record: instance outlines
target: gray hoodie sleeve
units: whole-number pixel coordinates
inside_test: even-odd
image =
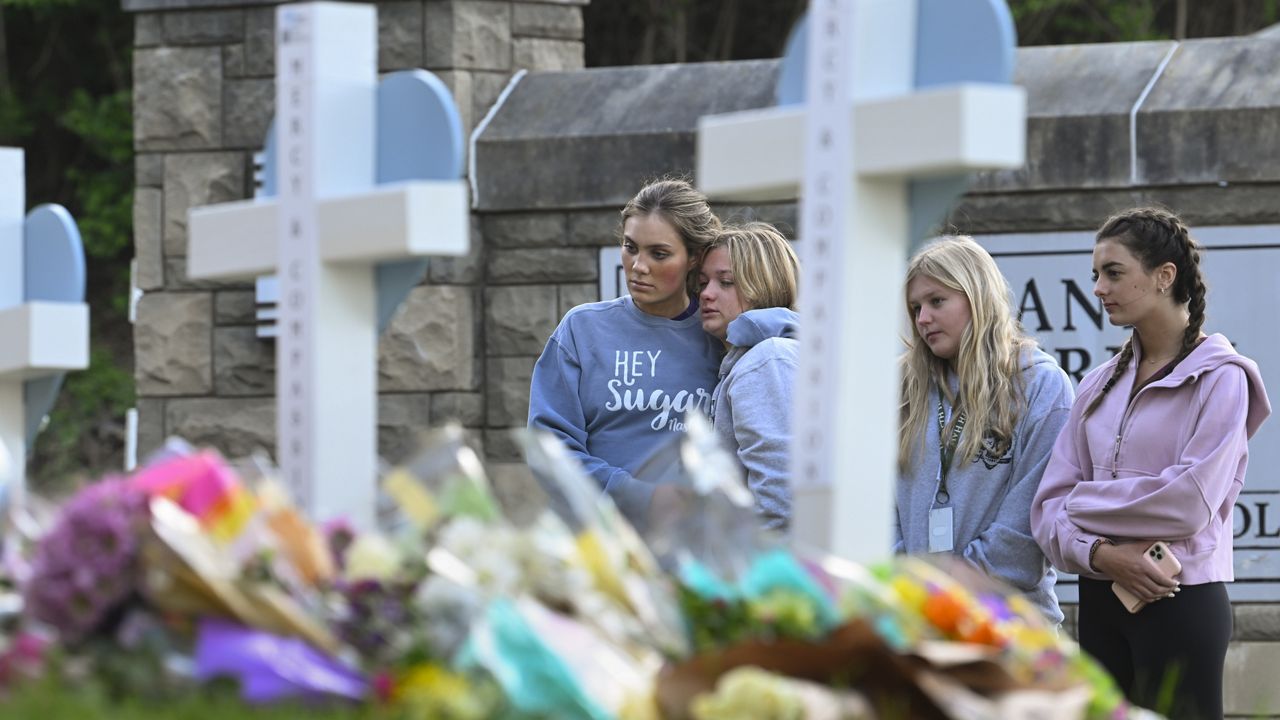
[[[746,471],[748,486],[755,498],[756,508],[765,528],[773,530],[785,530],[789,523],[791,508],[791,496],[789,480],[789,454],[791,401],[796,365],[790,355],[773,353],[772,341],[766,341],[753,350],[726,380],[732,426],[738,449],[737,454]],[[758,360],[753,357],[757,353],[763,356]]]
[[[1031,505],[1058,435],[1068,419],[1074,394],[1065,373],[1055,367],[1043,375],[1029,400],[1028,417],[1020,424],[1019,435],[1015,439],[1013,465],[1009,488],[1002,501],[991,524],[963,549],[963,557],[993,576],[1001,579],[1024,591],[1031,591],[1041,582],[1044,572],[1045,558],[1031,531],[1030,520]]]

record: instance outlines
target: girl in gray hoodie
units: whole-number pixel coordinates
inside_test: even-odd
[[[897,487],[897,529],[894,549],[901,553],[953,553],[985,573],[1022,591],[1052,622],[1063,619],[1053,588],[1057,577],[1031,533],[1030,508],[1055,441],[1069,415],[1074,393],[1065,372],[1027,336],[1014,316],[1010,288],[989,254],[969,237],[948,237],[934,242],[915,255],[909,264],[905,295],[912,332],[903,355],[899,444],[900,478]]]
[[[791,393],[798,363],[797,316],[794,310],[797,292],[798,260],[788,241],[773,226],[762,222],[754,222],[724,229],[710,245],[701,263],[699,277],[702,329],[723,342],[728,352],[720,364],[719,379],[712,396],[712,424],[723,445],[732,451],[753,498],[764,528],[785,532],[790,516],[789,462]]]

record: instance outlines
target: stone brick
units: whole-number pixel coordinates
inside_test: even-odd
[[[378,42],[378,66],[381,72],[416,68],[423,66],[423,14],[422,3],[418,0],[378,3],[377,12]]]
[[[486,215],[483,220],[484,236],[491,246],[497,248],[542,247],[557,247],[563,245],[567,234],[567,216],[563,213],[505,213]]]
[[[275,88],[273,79],[256,79],[228,80],[224,82],[224,103],[225,119],[224,148],[245,148],[255,151],[260,150],[265,145],[266,133],[274,112]]]
[[[273,77],[275,70],[275,7],[266,7],[246,10],[246,29],[244,37],[244,74],[250,76]]]
[[[164,13],[162,17],[166,44],[174,45],[188,45],[209,44],[241,41],[245,28],[245,15],[243,10],[231,10],[207,10]]]
[[[482,115],[476,115],[474,111],[473,88],[473,72],[462,70],[442,70],[433,72],[448,88],[458,109],[465,136],[469,137],[471,132]]]
[[[188,210],[193,207],[241,199],[246,196],[245,164],[246,156],[239,152],[219,152],[215,153],[184,153],[166,155],[164,162],[164,247],[166,256],[185,256],[187,252],[186,222]]]
[[[583,72],[530,72],[517,83],[474,143],[473,151],[476,168],[474,203],[481,211],[620,209],[648,177],[692,171],[699,117],[772,106],[779,61],[748,61],[591,69]]]
[[[221,49],[217,47],[164,47],[135,50],[133,65],[134,91],[134,141],[136,150],[185,150],[215,148],[221,144],[222,122],[222,68]]]
[[[136,265],[134,281],[138,288],[145,291],[157,290],[164,287],[164,265],[162,239],[163,195],[160,189],[148,187],[139,187],[134,192],[133,215],[133,227]]]
[[[494,356],[501,355],[536,355],[540,353],[559,319],[557,311],[557,290],[555,286],[538,285],[529,286],[492,287],[485,290],[485,320],[486,354]]]
[[[487,401],[487,423],[494,427],[521,427],[527,424],[530,382],[536,357],[526,356],[522,357],[495,357],[486,359]],[[486,444],[492,457],[493,450],[486,431]]]
[[[202,395],[212,391],[211,333],[212,327],[212,299],[209,293],[186,293],[158,292],[146,294],[138,301],[134,335],[135,378],[137,393],[141,396]]]
[[[427,276],[430,283],[443,285],[448,284],[474,284],[480,282],[482,273],[483,240],[479,218],[474,213],[471,217],[470,234],[470,244],[467,256],[457,257],[432,257],[429,261]]]
[[[963,196],[948,218],[948,222],[965,234],[1075,230],[1094,230],[1112,213],[1128,207],[1157,204],[1178,209],[1180,215],[1190,226],[1269,224],[1280,222],[1280,204],[1275,203],[1280,184],[1244,184],[1246,185],[1139,188],[1105,191],[1084,190],[1037,193],[970,194]]]
[[[166,409],[166,428],[170,434],[179,436],[196,445],[216,448],[229,459],[245,458],[260,452],[273,456],[276,442],[276,415],[274,398],[183,398],[168,401]]]
[[[1280,711],[1280,683],[1276,683],[1277,669],[1280,665],[1280,642],[1234,642],[1229,645],[1224,669],[1223,686],[1224,714],[1230,716],[1263,717]]]
[[[253,281],[248,279],[239,281],[193,280],[187,276],[187,260],[185,256],[173,256],[165,258],[165,286],[167,290],[193,291],[198,290],[214,290],[247,289],[253,287]]]
[[[230,327],[217,327],[213,329],[213,373],[215,394],[222,396],[252,395],[259,396],[273,395],[275,387],[275,343],[256,337],[255,328],[251,326]]]
[[[539,248],[530,249],[494,250],[489,253],[488,263],[488,278],[492,283],[507,284],[556,281],[569,282],[596,281],[598,273],[596,252],[589,249],[567,248]]]
[[[431,394],[430,411],[431,422],[435,425],[440,425],[450,421],[455,421],[466,427],[481,427],[484,423],[484,409],[483,394],[476,392],[443,392]]]
[[[422,447],[423,437],[432,426],[432,418],[430,410],[430,396],[424,393],[398,394],[381,394],[378,399],[378,455],[392,465],[403,463]]]
[[[755,221],[765,222],[775,226],[786,237],[793,240],[797,237],[797,209],[795,203],[779,203],[775,204],[760,204],[744,206],[732,205],[714,205],[713,210],[727,224],[737,224]]]
[[[498,98],[511,81],[512,72],[473,72],[472,113],[475,123],[479,124],[486,116]]]
[[[511,433],[511,427],[495,429],[487,429],[483,431],[483,442],[484,456],[488,464],[499,463],[521,463],[524,459],[524,454],[522,449]],[[524,427],[523,420],[518,427]]]
[[[168,401],[164,399],[154,398],[137,398],[135,405],[138,413],[138,419],[136,445],[136,453],[140,466],[147,457],[162,447],[166,438],[165,425],[165,405]]]
[[[1180,44],[1137,116],[1138,175],[1143,184],[1162,185],[1171,183],[1268,182],[1280,181],[1280,151],[1273,139],[1280,130],[1280,84],[1274,82],[1276,68],[1280,65],[1280,43],[1234,37],[1197,39]],[[1178,141],[1182,138],[1196,138],[1192,141]]]
[[[1272,604],[1242,604],[1234,604],[1234,630],[1233,639],[1239,641],[1280,641],[1280,605]]]
[[[584,246],[619,246],[621,234],[621,218],[619,210],[601,210],[599,211],[581,211],[569,213],[568,244]]]
[[[215,325],[256,325],[256,300],[255,293],[251,290],[227,290],[214,293],[214,319]]]
[[[583,36],[583,22],[582,11],[579,7],[523,3],[516,2],[512,7],[512,34],[516,36],[525,36],[574,40],[581,40]]]
[[[584,47],[582,41],[572,40],[557,40],[541,38],[515,38],[512,47],[512,63],[515,68],[522,68],[534,71],[566,71],[584,69]]]
[[[601,300],[598,284],[575,284],[558,286],[557,318],[563,317],[568,311],[576,306]]]
[[[243,43],[235,43],[223,47],[222,55],[223,63],[223,74],[224,78],[242,78],[245,74],[245,52]]]
[[[547,495],[525,462],[491,462],[485,467],[495,496],[503,510],[504,515],[518,525],[524,526],[536,521],[542,510],[547,504]]]
[[[163,26],[161,15],[156,13],[139,13],[134,20],[134,47],[139,48],[160,45],[163,41]]]
[[[379,344],[379,390],[386,392],[412,392],[438,390],[471,390],[477,388],[478,376],[475,366],[475,314],[473,293],[469,288],[454,286],[420,286],[414,288],[395,316]]]
[[[164,174],[163,163],[164,155],[159,153],[137,153],[135,157],[135,184],[139,187],[159,187],[163,186]]]
[[[507,70],[511,68],[511,7],[509,3],[481,0],[472,2],[428,2],[425,6],[425,50],[426,64],[428,68],[457,69]]]

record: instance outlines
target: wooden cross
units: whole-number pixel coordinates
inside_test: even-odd
[[[912,182],[979,170],[1021,166],[1025,150],[1025,97],[1023,89],[997,82],[921,82],[921,78],[965,55],[983,55],[984,42],[1007,43],[994,57],[1008,58],[1011,72],[1012,36],[1007,7],[993,0],[813,0],[807,20],[807,53],[801,73],[794,54],[784,60],[782,98],[790,94],[784,84],[802,79],[806,104],[702,118],[699,126],[697,176],[698,186],[712,198],[739,201],[784,200],[799,196],[802,276],[800,294],[802,352],[792,421],[791,476],[793,496],[792,531],[795,539],[860,562],[880,561],[890,555],[897,470],[899,379],[896,363],[904,319],[903,283],[913,224]]]
[[[277,461],[296,500],[314,519],[347,516],[358,528],[373,528],[376,502],[376,264],[425,255],[466,255],[469,241],[469,209],[466,184],[461,178],[375,185],[376,8],[368,4],[311,3],[280,6],[277,16],[277,197],[193,209],[190,215],[188,272],[192,278],[227,279],[278,273],[280,306],[277,344]],[[461,145],[461,128],[455,124],[452,135],[437,141]]]

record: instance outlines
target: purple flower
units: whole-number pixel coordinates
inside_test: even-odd
[[[119,605],[132,594],[136,586],[141,535],[148,520],[148,500],[144,493],[130,487],[123,479],[107,479],[83,488],[65,504],[54,527],[38,544],[24,590],[27,610],[37,619],[55,628],[70,643],[87,637]]]

